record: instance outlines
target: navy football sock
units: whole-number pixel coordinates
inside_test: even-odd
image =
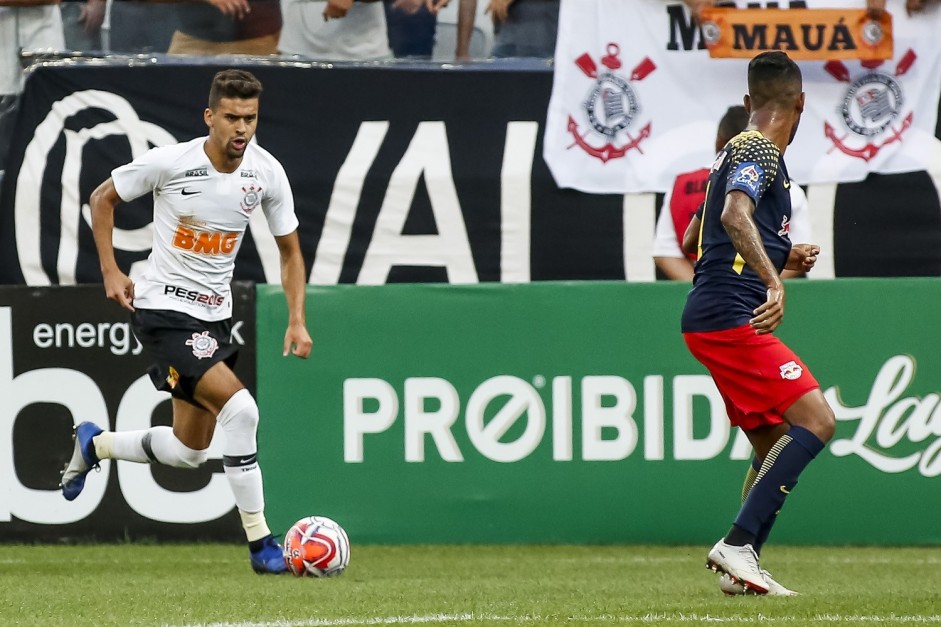
[[[744,503],[754,484],[761,469],[761,463],[756,456],[753,456],[750,467],[747,472],[746,477],[743,483],[742,492],[742,503]]]
[[[756,480],[762,464],[757,457],[753,457],[751,463],[747,472],[742,491],[742,503],[744,503]],[[770,520],[763,524],[759,532],[751,541],[756,554],[760,555],[761,549],[763,545],[766,541],[774,524],[777,520],[777,516],[773,516]]]
[[[799,476],[804,469],[826,445],[807,429],[797,426],[792,426],[789,431],[776,442],[765,458],[758,476],[735,521],[735,526],[754,536],[762,545],[768,534],[761,538],[762,527],[769,523],[767,532],[791,490],[796,486]]]

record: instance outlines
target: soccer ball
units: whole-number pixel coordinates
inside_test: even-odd
[[[350,556],[350,544],[345,530],[332,519],[322,516],[310,516],[297,521],[284,536],[283,553],[287,568],[296,576],[330,577],[340,575],[348,565]]]

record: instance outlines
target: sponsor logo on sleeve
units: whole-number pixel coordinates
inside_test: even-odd
[[[738,166],[733,176],[733,183],[737,186],[744,187],[754,195],[757,195],[764,177],[764,170],[757,164],[753,162],[744,162]]]

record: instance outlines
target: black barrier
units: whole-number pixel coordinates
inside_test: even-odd
[[[625,234],[650,221],[624,224],[623,196],[595,195],[557,188],[542,158],[542,133],[553,74],[544,64],[398,65],[324,65],[269,63],[241,59],[232,61],[252,69],[265,83],[257,140],[283,162],[295,190],[303,251],[315,283],[455,282],[625,278]],[[156,58],[43,64],[30,75],[17,112],[6,175],[0,188],[0,283],[38,285],[100,282],[100,272],[85,209],[92,190],[116,167],[153,144],[189,139],[205,133],[202,112],[211,78],[219,63]],[[863,182],[837,185],[833,221],[836,276],[933,276],[941,274],[941,205],[933,182],[925,172],[871,176]],[[147,196],[119,208],[116,224],[127,236],[116,243],[118,261],[125,269],[147,257],[152,204]],[[265,282],[277,267],[277,249],[255,244],[259,231],[251,229],[240,252],[235,278]],[[437,235],[434,244],[421,240],[420,235]]]
[[[622,197],[589,195],[556,188],[542,158],[541,128],[551,85],[551,73],[544,70],[481,69],[462,71],[352,66],[320,68],[259,65],[251,67],[264,84],[257,139],[283,163],[293,186],[301,226],[300,237],[309,269],[314,262],[341,167],[362,171],[364,177],[346,176],[351,191],[338,200],[350,203],[346,217],[353,222],[348,246],[338,243],[342,268],[336,273],[338,282],[355,282],[360,275],[383,203],[394,203],[390,189],[413,191],[402,233],[419,235],[449,230],[466,231],[474,277],[484,282],[501,280],[501,180],[510,123],[518,122],[530,140],[522,140],[517,151],[532,162],[532,274],[534,279],[623,279]],[[38,67],[25,87],[0,203],[0,283],[69,282],[74,277],[79,283],[101,281],[90,228],[78,211],[96,185],[133,156],[128,138],[151,142],[188,139],[206,133],[202,117],[211,77],[222,66],[167,63],[141,67],[80,65]],[[445,269],[416,263],[392,268],[386,281],[447,281]],[[118,208],[117,227],[132,230],[148,225],[153,211],[149,197]],[[249,235],[241,249],[236,278],[265,281],[254,239]],[[442,177],[427,185],[427,176],[404,165],[410,144],[426,143],[410,155],[442,167]],[[15,215],[28,215],[32,207],[41,214],[34,227],[42,231],[36,242],[16,228]],[[118,262],[124,267],[145,258],[149,251],[118,248]],[[78,253],[63,265],[63,241]],[[413,187],[408,177],[420,177]]]
[[[131,331],[127,312],[106,299],[100,285],[44,288],[0,287],[0,398],[4,399],[0,419],[0,485],[5,498],[0,498],[0,536],[6,541],[56,541],[69,538],[108,540],[155,537],[177,540],[236,540],[244,537],[217,448],[206,465],[193,471],[125,462],[106,462],[100,473],[90,473],[85,490],[74,502],[66,502],[58,489],[59,473],[72,454],[72,423],[87,420],[123,430],[170,424],[171,410],[168,394],[156,392],[145,372],[150,362]],[[252,283],[238,282],[233,286],[233,340],[242,345],[235,371],[250,390],[255,390],[255,289]]]
[[[625,278],[625,232],[635,226],[624,218],[623,196],[593,195],[557,188],[542,158],[542,136],[552,79],[551,69],[544,64],[473,64],[466,66],[313,65],[233,60],[255,72],[265,84],[257,140],[283,162],[295,191],[303,253],[317,283],[454,282]],[[153,144],[185,140],[205,133],[202,115],[212,74],[222,65],[160,58],[41,65],[27,79],[0,196],[0,283],[39,285],[100,282],[98,263],[84,207],[92,190],[116,167]],[[925,172],[880,176],[837,187],[834,211],[835,272],[837,276],[909,276],[941,274],[941,204],[931,178]],[[117,261],[126,269],[147,257],[152,204],[146,196],[120,208],[116,220],[127,236],[117,244]],[[258,245],[252,229],[240,252],[235,278],[264,282],[277,266],[277,250]],[[871,245],[891,234],[892,246]],[[412,236],[438,235],[431,243]]]

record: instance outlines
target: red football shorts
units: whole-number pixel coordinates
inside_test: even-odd
[[[773,334],[758,335],[748,324],[732,329],[710,332],[684,332],[684,339],[690,351],[709,371],[725,403],[731,424],[747,431],[765,425],[772,425],[784,422],[783,414],[795,401],[808,392],[819,388],[818,382],[796,354]]]

